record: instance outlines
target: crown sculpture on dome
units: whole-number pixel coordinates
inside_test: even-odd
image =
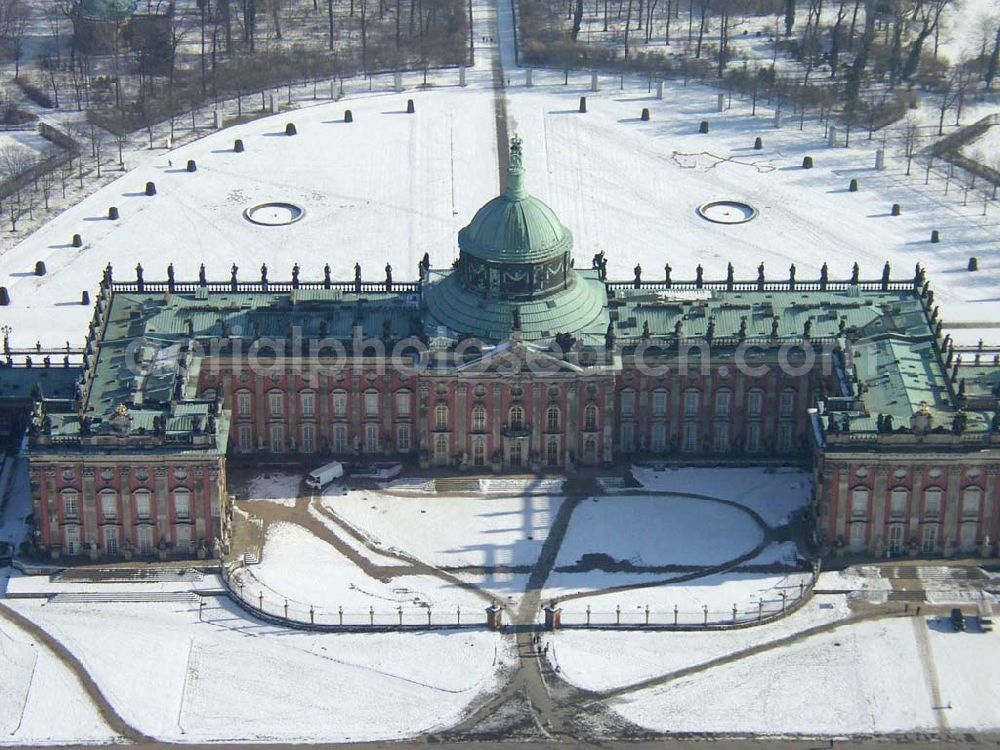
[[[510,168],[522,168],[522,139],[516,134],[510,139]]]

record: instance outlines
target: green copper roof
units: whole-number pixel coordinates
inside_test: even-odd
[[[575,272],[569,287],[545,299],[518,302],[494,298],[484,299],[463,287],[456,273],[432,274],[430,289],[425,297],[428,313],[433,320],[425,320],[425,326],[431,336],[436,335],[436,328],[443,325],[454,337],[473,336],[498,342],[512,335],[515,308],[519,311],[523,340],[549,344],[559,332],[572,332],[587,343],[602,341],[609,321],[606,287],[593,271]]]
[[[461,251],[484,260],[507,263],[535,263],[558,257],[572,248],[572,236],[546,204],[528,194],[525,188],[520,139],[516,137],[512,139],[506,191],[486,204],[476,214],[468,226],[459,231],[458,239]]]
[[[135,12],[137,5],[137,0],[80,0],[79,9],[81,14],[86,17],[104,20],[123,20],[129,17]]]

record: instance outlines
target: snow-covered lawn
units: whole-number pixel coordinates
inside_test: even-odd
[[[252,501],[267,501],[293,508],[300,492],[303,477],[298,474],[279,473],[266,473],[253,477],[247,484],[247,498],[240,498]]]
[[[265,609],[279,611],[287,598],[290,617],[308,621],[310,605],[318,622],[337,622],[339,606],[344,609],[344,623],[369,622],[369,607],[374,607],[378,622],[397,622],[397,607],[403,606],[405,622],[425,623],[427,608],[454,621],[456,608],[461,607],[472,621],[481,622],[486,602],[461,587],[430,576],[408,575],[383,579],[372,577],[333,547],[301,527],[290,523],[275,523],[268,528],[261,563],[235,572],[236,580],[244,583],[246,596],[255,601],[259,592],[264,594]],[[405,563],[394,561],[394,565],[404,567]]]
[[[848,149],[826,147],[823,130],[811,123],[801,132],[792,121],[775,130],[769,110],[751,117],[748,103],[734,100],[732,110],[716,113],[714,88],[668,84],[662,101],[646,95],[646,86],[631,78],[623,92],[604,78],[601,92],[588,92],[589,75],[579,74],[565,87],[560,73],[538,74],[534,89],[515,84],[506,90],[511,129],[524,138],[528,190],[549,203],[574,235],[576,264],[586,266],[597,249],[607,251],[611,278],[631,278],[634,264],[644,265],[644,278],[661,278],[664,262],[673,261],[675,278],[693,278],[695,264],[703,264],[707,278],[721,278],[730,259],[741,277],[754,277],[757,263],[765,262],[768,278],[785,278],[793,261],[801,279],[817,277],[821,263],[831,261],[831,278],[846,278],[855,259],[866,277],[878,277],[887,258],[895,275],[908,277],[917,261],[926,265],[946,321],[997,321],[998,260],[992,251],[997,207],[983,219],[980,199],[963,208],[958,189],[946,197],[940,179],[925,188],[921,174],[903,177],[903,159],[891,145],[887,171],[874,171],[874,150],[881,142],[857,138]],[[435,267],[447,267],[456,254],[456,233],[499,188],[492,93],[474,82],[469,87],[359,96],[237,125],[151,159],[62,214],[3,255],[3,280],[13,302],[5,311],[15,346],[81,340],[92,310],[75,304],[83,288],[93,290],[107,261],[114,263],[116,279],[133,279],[135,263],[143,263],[146,280],[164,278],[166,263],[173,261],[179,279],[194,279],[202,261],[211,279],[226,279],[234,261],[243,280],[257,280],[261,263],[269,264],[271,279],[288,279],[293,262],[303,263],[303,278],[321,278],[323,258],[310,260],[306,248],[326,246],[336,236],[337,253],[327,254],[335,279],[351,278],[354,261],[362,261],[365,278],[382,278],[385,262],[392,263],[397,280],[415,278],[418,259],[427,251]],[[761,211],[757,220],[737,226],[712,225],[694,214],[698,204],[721,197],[747,200]],[[305,207],[305,218],[291,226],[265,227],[249,224],[241,215],[250,204],[283,199]],[[980,257],[979,274],[964,272],[969,255]],[[579,94],[588,95],[589,113],[575,113]],[[30,274],[39,259],[49,268],[44,278]],[[812,171],[799,168],[806,152],[817,161]],[[142,195],[147,180],[156,181],[156,197]],[[120,221],[104,220],[111,205],[120,208]],[[83,234],[84,248],[68,247],[75,232]],[[298,136],[282,135],[288,121],[296,122]],[[416,114],[403,115],[407,98],[415,99]],[[902,216],[888,217],[890,204],[902,204]],[[942,243],[930,245],[930,230],[942,231]],[[637,120],[641,107],[651,108],[650,122]],[[231,151],[235,138],[244,139],[245,153]],[[198,162],[195,174],[181,168],[189,158]],[[860,179],[859,192],[846,191],[852,176]],[[702,119],[710,121],[710,134],[696,132]],[[353,111],[354,125],[342,123],[345,108]],[[757,135],[765,141],[761,151],[751,149]],[[522,82],[523,70],[510,73]]]
[[[689,468],[661,471],[636,466],[632,468],[633,477],[646,489],[677,492],[691,492],[736,502],[757,512],[765,522],[773,527],[787,522],[791,514],[808,506],[811,498],[811,481],[808,472],[791,469],[737,468]]]
[[[761,733],[766,735],[883,733],[936,728],[932,698],[920,659],[914,629],[924,623],[907,618],[852,624],[793,644],[686,677],[665,685],[625,696],[611,706],[628,719],[650,729],[677,732]],[[997,723],[994,709],[978,717],[979,726]]]
[[[187,742],[231,741],[322,742],[387,740],[411,736],[454,723],[472,699],[496,687],[498,670],[513,658],[502,640],[487,631],[444,631],[421,634],[338,635],[295,632],[251,621],[222,600],[207,607],[200,623],[197,607],[173,604],[41,604],[37,601],[17,600],[15,607],[43,626],[78,656],[117,710],[137,728],[160,739]]]
[[[683,583],[657,585],[600,594],[600,589],[615,586],[641,584],[667,579],[670,575],[573,574],[553,573],[546,585],[543,597],[555,597],[580,591],[594,590],[595,594],[570,600],[561,604],[563,621],[568,624],[582,624],[586,622],[586,611],[590,608],[592,624],[616,624],[620,606],[622,623],[644,623],[646,606],[650,611],[650,623],[671,624],[677,607],[677,623],[699,624],[705,621],[704,607],[708,607],[708,622],[730,622],[735,604],[740,622],[781,612],[784,592],[786,605],[791,604],[808,583],[811,574],[798,572],[771,574],[744,572],[729,572],[696,579]]]
[[[820,590],[839,591],[848,591],[851,598],[858,598],[878,603],[885,603],[888,599],[888,593],[892,587],[891,582],[882,576],[880,567],[875,566],[853,566],[844,570],[821,572],[815,588]]]
[[[560,667],[562,677],[584,689],[600,691],[617,688],[702,663],[741,650],[789,636],[811,627],[840,620],[850,614],[844,597],[816,597],[800,610],[776,622],[755,627],[728,631],[683,631],[673,632],[566,629],[558,631],[551,639],[550,659]]]
[[[763,532],[751,516],[738,508],[709,500],[682,497],[616,496],[585,499],[575,509],[556,561],[556,567],[577,564],[586,554],[598,554],[640,566],[687,565],[715,565],[750,552],[763,540]]]
[[[1000,716],[997,712],[1000,697],[1000,632],[974,632],[974,627],[970,624],[968,633],[955,633],[945,617],[928,621],[928,632],[931,652],[940,688],[942,702],[952,707],[946,711],[948,725],[954,729],[974,728],[979,729],[1000,727]],[[966,615],[970,615],[970,608],[965,608]]]
[[[533,566],[548,535],[549,527],[562,502],[562,498],[534,495],[519,497],[473,496],[466,497],[438,496],[403,498],[369,491],[350,491],[346,495],[323,497],[323,504],[383,547],[402,550],[427,563],[437,566]]]
[[[116,736],[106,725],[71,671],[61,664],[46,648],[35,641],[29,634],[5,620],[0,620],[0,745],[24,746],[75,743],[105,743],[114,741]]]

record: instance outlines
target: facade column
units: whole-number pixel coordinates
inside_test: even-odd
[[[957,552],[960,540],[961,512],[960,508],[961,500],[959,489],[961,467],[955,466],[947,466],[947,482],[942,512],[942,525],[945,541],[944,554],[950,556]]]
[[[123,535],[122,546],[127,539],[134,546],[136,540],[132,539],[132,507],[131,503],[132,497],[131,483],[130,479],[131,473],[131,467],[127,466],[119,467],[120,485],[119,497],[120,501],[122,530]]]
[[[169,533],[167,525],[167,512],[169,500],[168,483],[168,466],[158,466],[155,470],[155,493],[154,497],[157,522],[156,526],[157,536],[153,540],[154,548],[158,546],[160,538],[169,537]]]
[[[44,470],[45,478],[45,495],[48,505],[48,538],[47,543],[50,545],[60,545],[62,542],[59,531],[59,514],[61,510],[58,506],[59,504],[59,497],[56,491],[56,483],[55,479],[57,470],[56,466],[46,466]]]
[[[872,528],[874,535],[873,545],[869,548],[876,556],[880,557],[886,553],[888,541],[886,525],[886,479],[888,468],[882,464],[873,466],[875,476],[872,503]]]
[[[579,388],[575,381],[567,384],[564,402],[566,415],[565,428],[565,454],[564,458],[565,466],[571,466],[569,452],[573,453],[576,460],[580,459],[581,451],[578,412],[579,412]]]
[[[983,505],[983,525],[982,529],[984,537],[988,535],[990,540],[990,549],[989,554],[993,554],[998,542],[997,537],[1000,532],[997,522],[997,512],[1000,508],[995,507],[997,503],[997,477],[1000,467],[994,465],[983,468],[986,478]]]
[[[453,425],[455,438],[455,450],[459,455],[464,454],[469,457],[471,464],[470,448],[468,437],[469,422],[468,411],[468,384],[460,381],[456,384],[455,397],[455,416]]]
[[[195,466],[192,470],[194,479],[193,484],[193,495],[190,512],[194,530],[191,542],[197,550],[198,540],[205,537],[205,525],[204,510],[206,477],[204,466]]]
[[[531,394],[531,433],[529,454],[525,459],[529,466],[533,462],[531,457],[533,452],[538,463],[544,464],[544,455],[542,434],[547,400],[543,398],[546,388],[545,383],[537,382],[532,385]]]
[[[917,540],[918,550],[922,542],[922,529],[921,524],[923,500],[922,495],[922,482],[923,478],[922,469],[918,466],[912,468],[911,499],[909,513],[909,520],[906,543],[909,543],[909,539],[913,538]]]
[[[848,484],[849,464],[845,463],[839,463],[835,465],[837,471],[836,502],[835,510],[836,516],[836,537],[842,539],[846,546],[850,543],[850,532],[848,526],[852,511],[849,500],[849,488]]]
[[[502,412],[503,392],[502,394],[503,385],[495,382],[492,386],[492,401],[490,426],[492,433],[492,438],[493,450],[504,448],[503,464],[506,465],[508,458],[506,448],[502,440],[501,427],[507,416]],[[492,462],[492,455],[487,458]]]
[[[82,543],[97,542],[96,501],[95,472],[94,467],[83,467],[82,474],[82,509],[81,518],[83,526]]]

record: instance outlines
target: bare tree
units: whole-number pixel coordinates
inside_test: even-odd
[[[907,160],[906,176],[910,176],[912,162],[921,138],[920,128],[918,120],[912,114],[908,114],[903,123],[902,128],[902,141],[904,153]]]

